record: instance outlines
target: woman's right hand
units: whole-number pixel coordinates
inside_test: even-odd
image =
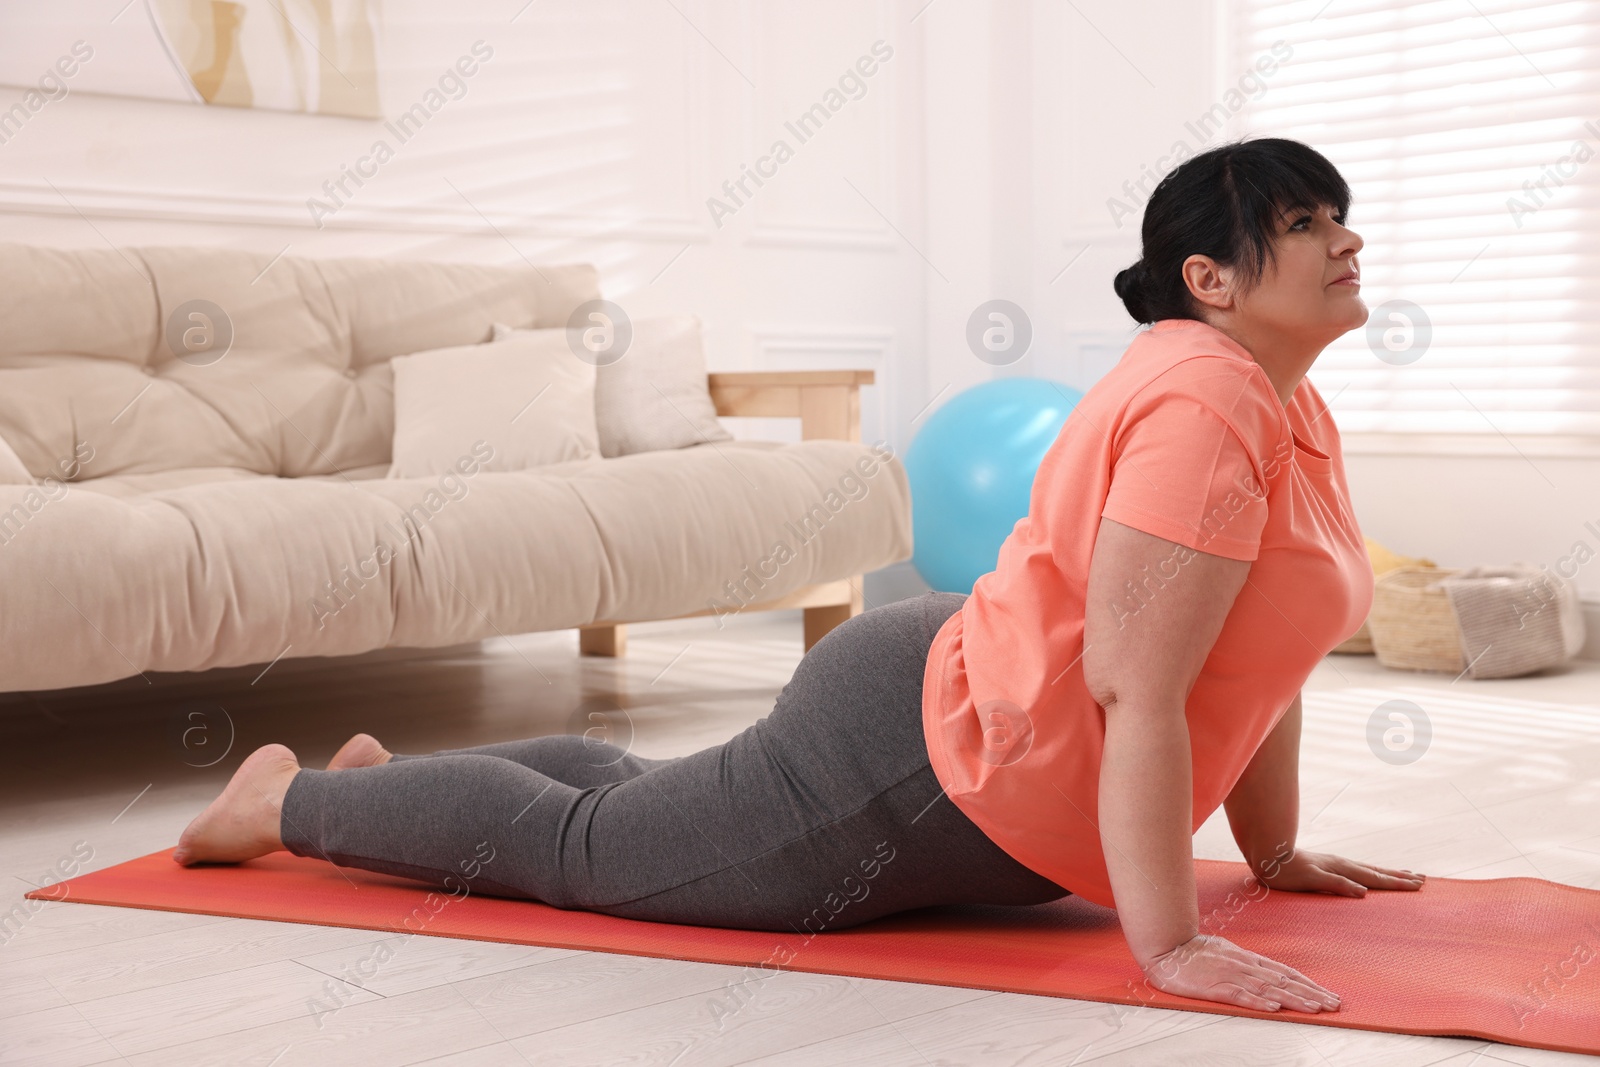
[[[1312,1013],[1338,1010],[1340,998],[1293,968],[1240,947],[1220,936],[1201,934],[1142,964],[1147,979],[1152,986],[1170,994],[1274,1012],[1281,1007]]]

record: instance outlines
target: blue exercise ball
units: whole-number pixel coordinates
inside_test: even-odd
[[[1077,389],[1042,378],[1008,377],[989,381],[962,391],[929,416],[911,442],[904,459],[912,496],[914,568],[934,590],[970,593],[978,577],[995,569],[1001,544],[1019,520],[1027,515],[1032,484],[1039,464],[1083,394]]]

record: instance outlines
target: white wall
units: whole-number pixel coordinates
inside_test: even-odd
[[[1068,5],[1047,0],[1001,5],[941,0],[925,16],[930,79],[927,176],[931,259],[952,279],[948,285],[928,271],[929,384],[970,384],[991,373],[968,353],[960,332],[967,313],[978,300],[1001,296],[1023,305],[1035,322],[1034,350],[1001,373],[1036,374],[1085,387],[1119,355],[1134,329],[1110,287],[1114,273],[1139,257],[1138,216],[1112,212],[1109,200],[1131,201],[1124,182],[1149,189],[1178,142],[1195,152],[1231,136],[1198,129],[1195,124],[1244,73],[1230,68],[1216,3],[1084,1]],[[1345,455],[1356,511],[1364,532],[1401,553],[1428,557],[1445,567],[1520,561],[1547,565],[1573,578],[1590,602],[1590,654],[1600,655],[1600,443],[1509,441],[1491,431],[1475,439],[1400,439],[1350,434]],[[1383,254],[1369,245],[1365,258]]]
[[[381,123],[76,94],[46,107],[0,150],[0,239],[71,245],[196,242],[302,255],[400,255],[488,261],[595,261],[607,294],[637,315],[689,309],[703,316],[711,369],[867,366],[879,373],[863,404],[864,435],[904,448],[923,416],[960,389],[999,374],[1040,375],[1087,388],[1122,351],[1133,331],[1111,289],[1112,274],[1138,256],[1138,215],[1117,220],[1107,202],[1155,176],[1174,144],[1212,145],[1190,125],[1240,73],[1228,70],[1212,4],[1181,0],[875,0],[676,0],[550,0],[438,5],[402,0],[386,4],[387,112],[398,113],[477,39],[495,49],[460,100],[452,101],[320,230],[305,202],[370,147]],[[1494,434],[1473,445],[1499,455],[1462,454],[1460,444],[1350,441],[1347,462],[1362,528],[1396,550],[1453,565],[1520,560],[1553,564],[1600,521],[1600,455],[1520,455]],[[895,51],[854,99],[719,228],[705,202],[765,152],[784,127],[881,38]],[[995,297],[1021,304],[1035,327],[1032,351],[1011,366],[993,367],[968,351],[964,326],[975,305]],[[98,17],[35,48],[40,69],[77,37],[114,44],[117,1],[86,3]],[[1600,562],[1577,570],[1582,590],[1600,599]],[[793,426],[743,424],[740,435],[793,434]],[[0,27],[0,57],[21,46]],[[0,86],[0,110],[21,93]],[[32,17],[14,5],[0,19]]]
[[[585,260],[600,265],[604,292],[636,316],[689,309],[703,318],[711,370],[861,366],[879,372],[863,403],[863,435],[895,439],[894,383],[904,357],[923,348],[922,297],[915,256],[885,223],[919,211],[920,71],[909,13],[891,1],[820,0],[774,5],[705,0],[548,0],[444,5],[398,0],[384,4],[385,113],[398,116],[479,40],[494,54],[413,139],[401,144],[376,121],[159,102],[80,93],[46,106],[0,149],[0,239],[61,245],[226,244],[273,254],[406,256],[496,262]],[[43,10],[0,9],[0,66],[42,71],[80,37],[98,49],[95,61],[109,66],[144,13],[140,2],[110,23],[121,4],[84,1],[81,25],[51,32]],[[879,39],[894,49],[865,87],[803,145],[782,124],[816,102]],[[781,136],[798,145],[790,162],[719,228],[705,203]],[[318,227],[307,204],[383,137],[397,146],[394,157]],[[780,423],[732,427],[738,434],[798,433]],[[0,86],[0,111],[23,95]]]

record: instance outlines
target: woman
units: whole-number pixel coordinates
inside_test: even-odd
[[[804,657],[769,715],[726,743],[677,760],[649,760],[577,737],[548,737],[418,757],[391,756],[367,734],[351,739],[325,771],[300,769],[289,749],[273,744],[251,754],[220,797],[186,829],[174,856],[179,863],[238,862],[282,848],[349,866],[634,918],[817,934],[907,909],[951,903],[1034,905],[1074,893],[1117,909],[1129,948],[1153,986],[1175,994],[1267,1010],[1336,1011],[1338,997],[1294,969],[1200,931],[1191,834],[1221,804],[1254,875],[1269,888],[1360,896],[1370,889],[1417,890],[1423,877],[1296,849],[1300,686],[1321,657],[1360,626],[1371,602],[1372,576],[1349,501],[1335,425],[1305,373],[1328,342],[1365,323],[1346,183],[1324,156],[1293,140],[1263,139],[1221,146],[1181,164],[1157,185],[1142,223],[1143,259],[1117,276],[1114,286],[1134,320],[1153,324],[1081,402],[1036,472],[1029,510],[971,594],[931,593],[869,611],[834,629]]]

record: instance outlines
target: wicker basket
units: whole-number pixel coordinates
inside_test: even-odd
[[[1457,572],[1450,568],[1404,566],[1380,575],[1375,581],[1372,608],[1367,622],[1377,660],[1386,667],[1403,669],[1459,672],[1466,667],[1460,632],[1448,595],[1442,587],[1428,587]]]
[[[1401,566],[1410,566],[1437,569],[1437,565],[1431,560],[1419,557],[1408,557],[1396,554],[1369,537],[1364,537],[1365,548],[1375,576],[1379,577]],[[1369,623],[1365,621],[1348,639],[1329,651],[1334,653],[1355,654],[1373,654],[1375,650]]]

